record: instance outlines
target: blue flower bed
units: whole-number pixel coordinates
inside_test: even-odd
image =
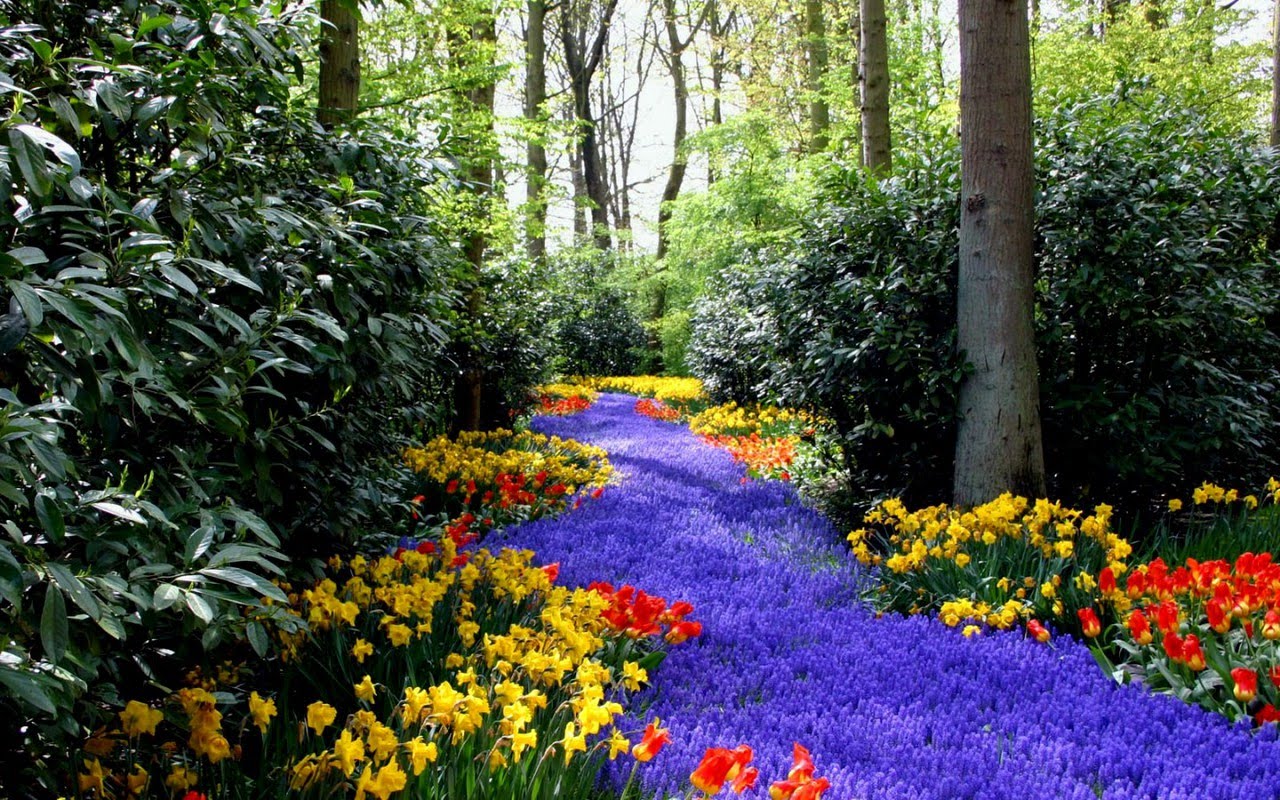
[[[1045,647],[1014,632],[967,638],[929,618],[876,617],[857,600],[860,571],[831,524],[801,504],[787,483],[748,481],[726,452],[701,444],[687,429],[634,414],[634,398],[604,394],[593,408],[577,416],[537,419],[537,430],[604,446],[625,481],[572,515],[525,524],[511,532],[508,543],[533,549],[545,562],[561,562],[561,583],[580,586],[594,580],[638,584],[655,593],[690,600],[705,631],[697,642],[674,650],[656,677],[645,719],[658,715],[671,730],[673,743],[638,773],[647,791],[682,793],[706,747],[752,745],[763,778],[745,797],[767,798],[769,782],[784,777],[795,741],[810,747],[820,775],[832,781],[826,800],[997,798],[1131,798],[1248,800],[1280,797],[1280,745],[1274,724],[1256,733],[1175,699],[1116,685],[1101,673],[1086,648],[1064,637]],[[612,777],[624,782],[631,767],[619,762]]]

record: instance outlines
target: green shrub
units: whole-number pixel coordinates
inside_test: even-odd
[[[1110,113],[1087,105],[1064,110],[1047,121],[1039,138],[1041,192],[1038,207],[1038,338],[1047,457],[1057,485],[1123,502],[1135,496],[1155,496],[1168,487],[1222,479],[1254,486],[1265,478],[1280,439],[1280,319],[1277,315],[1280,281],[1275,235],[1280,208],[1280,158],[1240,137],[1223,134],[1197,114],[1146,107],[1135,121],[1101,131],[1088,123],[1091,113]]]
[[[388,525],[398,472],[392,461],[404,431],[438,425],[455,250],[435,236],[429,197],[439,175],[425,155],[372,132],[324,133],[294,97],[318,22],[308,6],[169,0],[85,8],[77,4],[9,3],[0,18],[0,71],[14,111],[0,124],[0,221],[10,248],[0,256],[0,272],[15,302],[0,325],[0,426],[0,508],[8,535],[0,544],[0,609],[7,656],[0,663],[0,707],[8,717],[0,771],[7,779],[41,767],[46,753],[96,723],[95,700],[114,697],[119,687],[151,680],[167,684],[190,649],[237,636],[264,653],[274,610],[260,603],[287,558],[304,571],[309,557],[358,532]]]
[[[1085,500],[1107,486],[1107,500],[1135,507],[1160,496],[1166,487],[1215,478],[1251,483],[1264,478],[1280,437],[1280,352],[1275,222],[1280,215],[1280,158],[1187,112],[1147,105],[1122,126],[1105,128],[1090,121],[1114,102],[1148,102],[1122,90],[1116,97],[1061,109],[1042,124],[1038,139],[1037,330],[1046,456],[1055,494]],[[963,371],[955,350],[954,289],[957,270],[958,161],[953,154],[903,171],[878,186],[866,184],[857,170],[829,181],[805,231],[792,248],[762,253],[760,266],[723,274],[694,315],[691,365],[715,396],[810,406],[833,421],[845,447],[847,467],[862,491],[906,495],[909,503],[945,497],[950,484],[956,393]]]

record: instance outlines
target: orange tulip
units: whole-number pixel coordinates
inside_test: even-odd
[[[656,717],[646,728],[641,742],[634,746],[632,754],[635,759],[640,762],[647,762],[653,759],[665,745],[671,742],[669,730],[660,727],[660,720]]]
[[[1037,620],[1033,619],[1028,621],[1026,628],[1028,633],[1037,641],[1043,643],[1049,642],[1051,638],[1051,633]]]
[[[1242,703],[1247,703],[1253,699],[1257,693],[1258,674],[1254,671],[1243,667],[1239,667],[1231,670],[1231,675],[1234,683],[1233,692],[1236,699]]]
[[[1090,638],[1095,638],[1101,634],[1101,626],[1100,621],[1095,611],[1091,608],[1078,609],[1078,616],[1081,623],[1083,636]]]

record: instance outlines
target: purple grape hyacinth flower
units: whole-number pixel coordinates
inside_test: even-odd
[[[1086,648],[1064,637],[1042,646],[1013,631],[965,638],[930,617],[877,616],[857,600],[864,575],[830,522],[803,505],[789,484],[749,480],[727,452],[702,444],[687,428],[634,414],[634,397],[604,394],[592,408],[575,416],[535,419],[537,430],[603,446],[623,480],[600,498],[565,516],[528,523],[511,530],[503,543],[533,549],[544,563],[560,562],[562,584],[629,583],[673,600],[690,600],[705,632],[698,640],[673,648],[644,698],[649,704],[633,729],[660,715],[674,740],[655,760],[639,767],[642,787],[661,796],[687,793],[689,775],[707,747],[749,744],[755,751],[761,784],[743,797],[767,798],[769,782],[785,777],[795,741],[811,749],[818,773],[832,781],[824,800],[995,800],[1128,798],[1219,800],[1280,799],[1280,746],[1274,725],[1255,732],[1173,698],[1115,684],[1099,670]],[[632,767],[621,758],[607,775],[620,786]]]

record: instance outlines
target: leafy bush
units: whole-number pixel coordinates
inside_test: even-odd
[[[602,375],[631,375],[639,365],[639,350],[645,338],[644,328],[618,293],[607,289],[592,297],[585,297],[570,310],[562,310],[556,331],[559,358],[556,362],[560,373],[593,376]]]
[[[1280,265],[1276,255],[1275,224],[1280,212],[1280,158],[1235,136],[1224,135],[1194,114],[1144,107],[1140,120],[1099,132],[1088,122],[1094,106],[1069,108],[1048,121],[1040,138],[1041,197],[1038,208],[1038,333],[1046,455],[1058,486],[1083,493],[1099,486],[1123,502],[1122,490],[1150,497],[1166,485],[1193,484],[1218,476],[1253,485],[1263,478],[1280,442],[1280,335]]]
[[[1275,256],[1280,157],[1213,127],[1189,111],[1142,106],[1131,123],[1103,131],[1091,118],[1114,102],[1144,102],[1122,91],[1115,97],[1060,109],[1042,125],[1039,140],[1037,330],[1046,457],[1055,493],[1082,498],[1106,485],[1113,500],[1133,507],[1160,495],[1161,487],[1219,475],[1254,483],[1273,461],[1280,432],[1280,341],[1277,337],[1280,273]],[[827,196],[793,249],[761,253],[758,267],[725,273],[697,309],[690,362],[714,396],[813,408],[836,425],[855,486],[882,495],[904,493],[908,501],[942,498],[950,484],[956,397],[964,366],[955,351],[958,164],[953,155],[900,173],[877,187],[855,172],[827,183]]]
[[[392,459],[404,432],[439,419],[442,346],[448,331],[455,251],[434,235],[428,197],[440,177],[425,155],[376,134],[324,133],[292,98],[318,22],[308,6],[166,1],[83,7],[78,4],[10,3],[0,21],[0,71],[15,111],[0,124],[7,147],[0,152],[1,223],[9,243],[0,270],[14,301],[0,325],[4,441],[0,441],[0,507],[9,536],[0,546],[0,610],[8,643],[0,668],[4,713],[24,724],[7,725],[0,773],[8,778],[41,766],[47,748],[97,722],[93,704],[71,705],[92,684],[95,698],[113,698],[122,686],[150,679],[170,685],[187,651],[238,636],[265,653],[268,628],[279,622],[278,606],[263,606],[259,598],[281,596],[270,583],[290,555],[297,570],[353,532],[388,524],[389,494],[400,480]]]
[[[825,205],[790,253],[764,253],[758,266],[725,274],[696,311],[690,361],[715,395],[743,401],[767,399],[792,407],[813,408],[832,422],[841,444],[850,481],[871,493],[900,491],[912,484],[935,487],[949,481],[955,391],[961,374],[954,346],[954,280],[956,207],[948,188],[956,166],[949,162],[909,171],[880,186],[857,179],[829,188],[844,200],[842,206]],[[749,301],[744,307],[734,304],[736,297]]]

